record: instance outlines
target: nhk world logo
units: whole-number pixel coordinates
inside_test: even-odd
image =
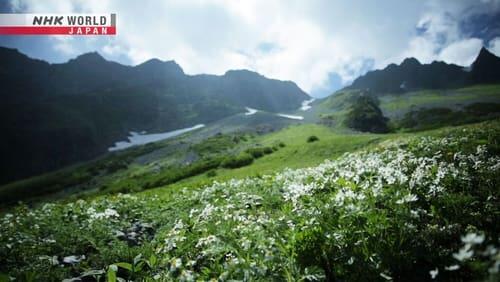
[[[0,35],[116,35],[116,14],[0,14]]]

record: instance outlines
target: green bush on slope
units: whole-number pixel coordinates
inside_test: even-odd
[[[388,119],[384,117],[378,105],[379,103],[376,97],[372,97],[365,94],[361,94],[353,103],[350,109],[345,118],[345,124],[350,128],[364,132],[385,133],[389,131],[388,124],[387,126]]]
[[[492,119],[500,116],[500,104],[494,103],[474,103],[464,107],[462,110],[455,110],[448,108],[423,108],[406,113],[404,117],[400,120],[395,122],[397,128],[405,130],[423,130],[437,128],[449,125],[458,125],[482,121]]]
[[[253,156],[247,153],[242,153],[240,154],[235,156],[231,156],[227,157],[222,161],[221,166],[224,168],[237,168],[242,167],[248,165],[252,163],[254,159]]]

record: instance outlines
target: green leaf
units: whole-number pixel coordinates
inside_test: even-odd
[[[133,270],[133,268],[132,264],[124,262],[118,262],[120,263],[115,263],[115,265],[121,268],[131,271]]]
[[[134,272],[140,272],[143,268],[145,263],[144,261],[140,261],[139,263],[134,266]]]
[[[117,270],[117,266],[115,265],[110,265],[107,272],[107,282],[116,282],[117,280],[116,274]]]
[[[81,274],[81,277],[88,276],[94,276],[101,275],[105,273],[105,271],[101,269],[97,270],[90,270],[86,271]]]
[[[152,254],[149,259],[149,267],[153,268],[156,265],[157,261],[157,257],[153,254]]]
[[[133,264],[136,265],[142,258],[142,254],[137,255],[134,259]]]
[[[10,281],[10,277],[6,274],[2,273],[0,273],[0,282],[6,282]]]

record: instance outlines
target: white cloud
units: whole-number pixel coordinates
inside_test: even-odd
[[[483,40],[476,38],[468,38],[470,39],[465,39],[454,42],[449,45],[442,50],[439,55],[439,59],[446,62],[455,64],[463,66],[468,66],[474,61],[483,45]]]
[[[56,35],[51,37],[51,38],[54,42],[54,48],[55,50],[63,53],[70,56],[79,55],[77,49],[73,43],[73,38],[71,37],[66,36],[62,35]]]
[[[54,49],[70,54],[97,50],[110,59],[116,59],[134,64],[156,57],[165,60],[175,59],[188,74],[207,73],[222,74],[229,69],[251,69],[269,77],[294,81],[306,91],[324,88],[329,82],[329,73],[337,73],[345,85],[367,70],[367,61],[374,62],[375,67],[380,68],[391,62],[399,62],[405,57],[414,56],[424,63],[438,59],[460,64],[469,62],[473,52],[479,45],[479,39],[472,39],[460,33],[458,21],[465,13],[477,13],[498,4],[496,0],[479,8],[471,9],[471,5],[478,6],[475,0],[448,1],[433,1],[393,0],[381,2],[377,1],[336,1],[322,0],[300,1],[288,0],[278,1],[258,0],[248,1],[226,0],[119,1],[83,0],[66,1],[10,0],[19,11],[44,12],[62,12],[117,13],[117,37],[89,37],[73,40],[55,39]],[[272,52],[259,48],[263,43],[273,45]],[[424,31],[416,35],[416,27]]]
[[[495,55],[500,56],[500,37],[496,37],[489,42],[488,49],[495,54]]]
[[[423,63],[429,63],[436,60],[466,66],[470,65],[475,59],[483,45],[483,39],[472,37],[461,30],[461,20],[474,16],[478,16],[490,13],[499,13],[500,9],[500,0],[485,0],[480,3],[472,1],[463,1],[427,1],[428,9],[420,18],[416,26],[420,32],[408,42],[408,47],[400,55],[388,60],[391,61],[401,61],[407,57],[415,57]]]

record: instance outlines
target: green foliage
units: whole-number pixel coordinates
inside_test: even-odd
[[[373,143],[381,138],[363,134],[349,135],[339,134],[323,126],[305,124],[298,126],[294,126],[273,133],[251,138],[249,134],[218,134],[207,139],[191,143],[186,139],[168,141],[148,144],[109,154],[107,157],[78,166],[0,187],[0,201],[4,204],[11,205],[20,200],[34,202],[39,202],[49,199],[75,199],[121,192],[136,192],[151,188],[156,188],[158,184],[174,186],[180,185],[197,186],[205,184],[206,178],[197,176],[211,170],[215,170],[217,175],[211,178],[219,181],[231,178],[238,178],[270,172],[287,167],[298,167],[316,165],[326,158],[338,156],[346,151],[351,151]],[[191,166],[186,164],[188,159],[193,166],[208,160],[221,162],[226,156],[245,151],[248,147],[261,149],[267,157],[236,171],[231,170],[201,169],[199,174],[186,173],[182,170],[192,170]],[[306,139],[313,134],[326,142],[317,142],[310,146],[303,146]],[[169,155],[153,162],[158,152]],[[88,175],[88,177],[75,177],[78,175]],[[64,190],[70,192],[60,193]]]
[[[345,118],[345,124],[349,127],[363,132],[384,133],[389,131],[387,124],[388,119],[384,117],[378,105],[379,103],[376,97],[371,96],[367,95],[360,95],[354,102],[351,107]]]
[[[105,167],[106,173],[113,173],[119,170],[127,168],[128,164],[126,161],[115,160],[111,160],[111,161],[107,163],[104,167]]]
[[[253,162],[254,158],[253,156],[248,153],[241,153],[235,156],[229,156],[224,159],[220,165],[224,168],[238,168],[243,167],[249,165]]]
[[[118,172],[127,168],[130,162],[137,157],[146,154],[158,148],[160,144],[147,144],[147,145],[134,148],[121,152],[116,152],[111,154],[106,157],[80,165],[71,166],[57,171],[11,183],[0,187],[0,205],[8,205],[21,200],[29,200],[49,194],[60,192],[62,190],[78,186],[86,187],[86,183],[90,182],[98,176],[102,174],[106,175]]]
[[[245,150],[245,152],[249,154],[255,159],[257,159],[262,157],[265,155],[271,154],[274,152],[273,148],[269,147],[255,147]]]
[[[72,278],[87,281],[102,281],[107,277],[109,281],[148,281],[154,279],[161,281],[253,280],[258,281],[383,281],[387,279],[402,281],[426,281],[431,279],[431,273],[438,273],[436,278],[445,281],[497,281],[498,274],[493,273],[498,260],[499,183],[500,121],[409,135],[359,151],[346,154],[318,166],[221,182],[204,179],[206,184],[188,188],[171,186],[136,194],[120,194],[84,200],[50,203],[33,207],[20,205],[5,212],[0,219],[0,272],[21,281],[59,281]],[[304,146],[308,132],[265,159],[272,158],[297,143],[304,147],[316,147],[329,140],[318,127],[318,135],[323,141]],[[71,256],[78,258],[76,262],[62,262]]]
[[[197,153],[203,156],[206,155],[221,153],[235,147],[240,141],[244,141],[245,139],[244,135],[240,134],[218,134],[208,138],[202,142],[192,145],[191,148]]]
[[[319,138],[317,136],[313,135],[312,135],[307,138],[307,142],[310,143],[314,142],[319,141]]]
[[[424,108],[408,112],[401,120],[396,122],[397,128],[408,130],[423,130],[437,128],[449,125],[458,125],[476,122],[491,119],[500,116],[500,104],[492,103],[474,103],[469,105],[468,105],[462,110],[458,110],[458,111],[447,108]]]
[[[217,158],[210,158],[208,159],[202,159],[195,162],[186,166],[180,167],[170,167],[166,169],[161,173],[152,177],[148,180],[146,180],[145,189],[150,188],[158,187],[170,184],[189,177],[197,175],[216,168],[221,164],[221,159]]]
[[[217,174],[216,170],[211,170],[207,172],[206,176],[209,177],[213,177],[217,176]]]

